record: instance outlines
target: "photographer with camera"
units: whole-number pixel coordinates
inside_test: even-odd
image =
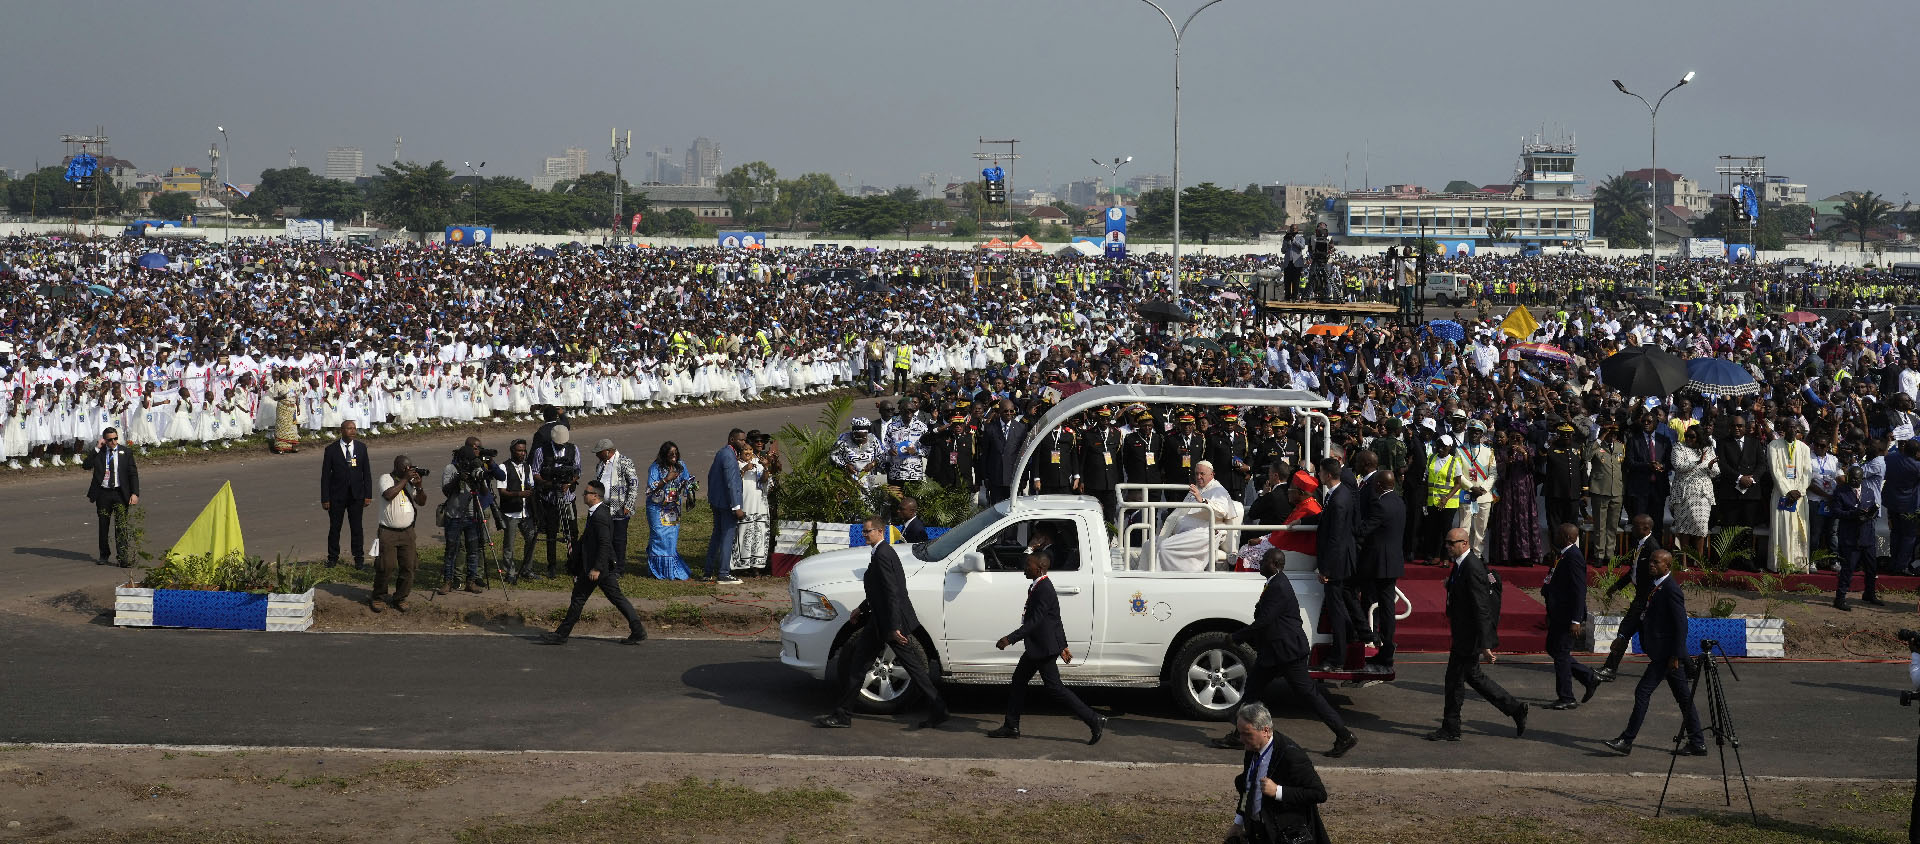
[[[579,448],[570,442],[570,429],[564,425],[553,425],[546,441],[539,444],[532,450],[532,470],[535,483],[534,509],[539,531],[546,535],[546,577],[556,577],[557,561],[557,545],[562,533],[568,534],[565,538],[570,547],[573,543],[572,526],[562,526],[561,509],[571,507],[582,468],[582,459]]]
[[[406,455],[395,456],[392,473],[378,476],[376,486],[383,503],[378,526],[374,580],[368,604],[372,612],[382,612],[382,602],[403,613],[418,567],[417,543],[414,529],[419,508],[425,504],[423,481],[424,471],[413,466]],[[393,583],[393,592],[390,598],[387,590],[390,578]]]
[[[515,535],[519,536],[524,547],[517,571],[509,569],[508,580],[523,579],[532,576],[530,569],[537,531],[532,502],[535,487],[527,440],[517,439],[511,443],[508,461],[496,468],[494,482],[496,493],[500,500],[499,514],[502,521],[502,558],[504,566],[512,566]]]
[[[461,449],[453,452],[452,461],[442,470],[441,487],[447,500],[442,506],[446,539],[442,584],[436,594],[445,595],[459,587],[458,566],[464,556],[467,576],[465,591],[477,594],[483,591],[485,584],[481,559],[486,542],[483,518],[485,512],[494,503],[487,484],[495,475],[494,459],[498,451],[483,448],[479,437],[469,436]]]

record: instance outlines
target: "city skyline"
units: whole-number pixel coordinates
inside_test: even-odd
[[[404,160],[490,160],[489,171],[531,180],[556,149],[587,149],[590,170],[611,169],[595,139],[610,125],[633,128],[642,149],[676,152],[629,162],[634,182],[689,153],[688,138],[709,137],[724,151],[723,168],[763,159],[785,176],[824,171],[848,188],[973,179],[978,138],[1020,137],[1023,158],[1008,169],[1013,190],[1046,189],[1103,175],[1087,158],[1135,157],[1118,178],[1171,173],[1169,37],[1162,19],[1126,0],[982,1],[961,7],[831,0],[800,8],[754,0],[644,10],[597,2],[562,3],[570,15],[648,23],[550,34],[550,10],[468,3],[461,15],[346,1],[336,14],[313,19],[290,8],[190,0],[165,7],[116,7],[94,2],[24,9],[13,24],[23,43],[0,59],[19,78],[52,59],[67,12],[100,9],[98,34],[162,76],[179,76],[203,95],[184,100],[151,97],[102,68],[64,71],[62,83],[24,90],[19,112],[34,117],[0,127],[0,165],[19,169],[60,160],[59,134],[104,125],[116,154],[150,173],[201,161],[218,124],[230,130],[232,181],[253,181],[263,169],[285,166],[285,149],[362,148],[368,174],[391,159],[392,137],[405,135]],[[1183,183],[1419,184],[1435,190],[1456,178],[1491,185],[1509,177],[1519,138],[1541,130],[1575,133],[1587,182],[1648,166],[1646,109],[1613,89],[1612,78],[1651,98],[1690,69],[1701,75],[1661,110],[1660,165],[1712,189],[1719,155],[1767,155],[1770,169],[1809,186],[1813,197],[1870,188],[1898,203],[1920,188],[1920,174],[1882,164],[1885,143],[1920,128],[1920,116],[1895,106],[1904,80],[1920,76],[1920,60],[1898,34],[1919,16],[1906,4],[1866,0],[1827,10],[1771,0],[1743,6],[1741,14],[1636,0],[1592,8],[1515,10],[1489,0],[1466,0],[1443,7],[1407,7],[1385,21],[1356,17],[1350,9],[1225,1],[1194,20],[1183,58]],[[196,56],[204,48],[235,67],[325,66],[321,83],[291,95],[272,73],[220,73]],[[529,59],[481,77],[460,70],[494,53]],[[702,31],[737,42],[717,64]],[[1019,72],[978,76],[968,67],[1007,61]],[[431,27],[441,35],[428,44],[410,34]],[[991,41],[976,37],[982,26],[1002,27]]]

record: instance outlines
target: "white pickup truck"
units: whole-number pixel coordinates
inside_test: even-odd
[[[909,646],[925,653],[931,673],[943,683],[1006,684],[1019,658],[1018,649],[996,650],[994,642],[1017,626],[1027,584],[1022,572],[1022,553],[1036,529],[1051,532],[1056,550],[1050,577],[1058,593],[1073,663],[1059,668],[1068,685],[1166,689],[1185,716],[1205,720],[1227,719],[1242,696],[1252,652],[1228,637],[1250,621],[1262,581],[1257,575],[1235,571],[1227,554],[1204,571],[1163,571],[1153,550],[1159,540],[1150,517],[1111,540],[1097,499],[1075,495],[1018,496],[981,512],[932,541],[899,548],[909,596],[923,629]],[[873,712],[895,712],[919,694],[889,648],[871,665],[848,665],[843,646],[851,634],[844,621],[863,598],[862,580],[872,549],[858,547],[814,555],[795,566],[790,581],[791,612],[781,621],[782,662],[822,679],[841,681],[850,671],[862,674],[862,707]],[[1158,404],[1265,406],[1293,409],[1308,430],[1305,454],[1324,454],[1325,400],[1303,391],[1121,385],[1086,390],[1065,399],[1036,423],[1017,465],[1023,475],[1035,444],[1063,420],[1097,405]],[[1299,597],[1303,627],[1317,645],[1330,637],[1315,632],[1323,595],[1312,557],[1289,552],[1288,575]],[[1391,673],[1355,671],[1316,674],[1326,679],[1391,680]],[[1206,529],[1219,536],[1264,526],[1212,524]],[[1156,504],[1128,510],[1158,516],[1181,505]]]

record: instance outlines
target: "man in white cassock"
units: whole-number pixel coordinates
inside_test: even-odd
[[[1239,523],[1243,516],[1243,509],[1214,477],[1214,469],[1211,462],[1202,460],[1194,466],[1194,480],[1184,501],[1191,503],[1204,503],[1206,508],[1172,509],[1160,528],[1159,570],[1168,571],[1201,571],[1211,569],[1216,561],[1224,558],[1221,546],[1226,537],[1237,536],[1237,531],[1208,531],[1210,510],[1215,525]]]

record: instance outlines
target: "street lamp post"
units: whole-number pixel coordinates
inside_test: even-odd
[[[220,178],[219,195],[225,197],[222,202],[224,212],[222,247],[227,248],[230,241],[230,226],[232,214],[231,199],[225,189],[225,185],[230,182],[230,178]],[[231,164],[231,158],[230,139],[223,125],[215,127],[222,137],[222,145],[225,149],[225,157],[226,163],[224,173],[219,175],[230,174]]]
[[[1117,173],[1120,168],[1132,160],[1132,156],[1127,156],[1123,158],[1119,157],[1114,158],[1111,164],[1101,161],[1097,158],[1091,158],[1092,162],[1107,172],[1109,176],[1117,181]]]
[[[479,171],[484,168],[486,162],[482,160],[477,167],[470,161],[466,161],[462,163],[468,170],[472,180],[469,186],[471,200],[471,214],[470,225],[478,226],[478,208],[480,200],[480,191],[483,183],[483,179]]]
[[[1695,75],[1695,71],[1688,71],[1681,80],[1671,87],[1651,104],[1643,97],[1628,90],[1621,81],[1616,79],[1611,81],[1619,91],[1641,101],[1650,110],[1650,196],[1649,253],[1650,287],[1657,287],[1657,231],[1658,209],[1657,130],[1657,114],[1666,97],[1679,88],[1691,82]]]
[[[1188,16],[1183,23],[1176,25],[1171,15],[1155,0],[1142,0],[1162,14],[1168,23],[1173,35],[1173,184],[1173,237],[1172,248],[1173,270],[1170,288],[1170,300],[1177,304],[1179,292],[1180,274],[1180,194],[1181,190],[1180,169],[1180,67],[1181,45],[1186,29],[1198,15],[1222,0],[1208,0]]]

